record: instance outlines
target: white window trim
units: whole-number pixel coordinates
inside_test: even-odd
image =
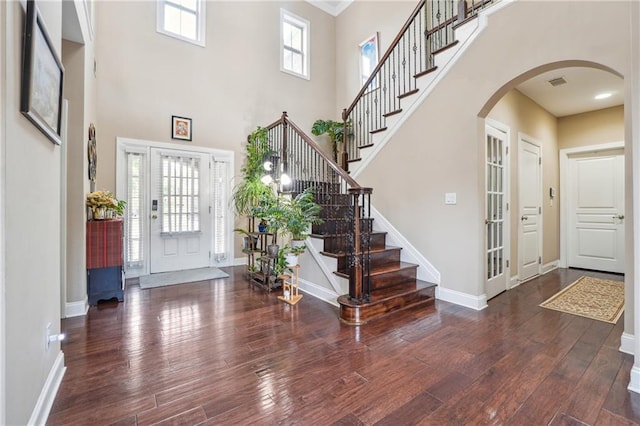
[[[281,8],[280,11],[280,40],[279,44],[280,48],[280,70],[285,73],[308,80],[310,80],[310,23],[309,21]],[[300,74],[284,68],[284,54],[283,25],[285,20],[303,28],[303,65],[304,73]]]
[[[118,199],[126,199],[127,188],[126,175],[126,152],[137,152],[145,155],[150,159],[151,148],[154,148],[171,152],[181,151],[187,153],[199,153],[208,154],[213,160],[227,162],[229,171],[234,170],[234,152],[226,150],[196,146],[180,146],[178,151],[174,144],[161,142],[120,137],[116,137],[116,195]],[[226,232],[226,247],[228,247],[228,254],[227,258],[218,262],[212,262],[210,266],[232,266],[234,262],[234,255],[235,251],[234,242],[235,235],[233,231],[235,216],[231,203],[227,202],[228,209],[225,222]],[[125,272],[126,279],[149,274],[150,270],[150,239],[148,221],[145,230],[143,247],[146,247],[144,265],[140,268]],[[232,186],[232,175],[228,174],[226,194],[231,194]],[[145,194],[150,194],[150,180],[148,177],[145,181]],[[151,176],[150,161],[146,162],[146,176]],[[213,253],[213,237],[210,249]],[[148,205],[145,214],[149,215]]]
[[[164,25],[164,6],[166,2],[165,0],[157,0],[156,31],[161,34],[186,42],[200,46],[205,48],[206,36],[205,38],[206,18],[206,1],[202,0],[197,0],[198,4],[198,8],[196,13],[197,31],[197,38],[193,39],[165,30]]]

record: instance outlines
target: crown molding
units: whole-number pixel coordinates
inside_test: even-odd
[[[317,0],[304,0],[308,3],[316,7],[333,16],[337,16],[341,14],[347,7],[349,7],[354,0],[341,0],[337,1]]]

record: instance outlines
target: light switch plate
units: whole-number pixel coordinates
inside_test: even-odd
[[[457,203],[457,194],[455,193],[445,193],[445,204],[450,205],[452,205]]]

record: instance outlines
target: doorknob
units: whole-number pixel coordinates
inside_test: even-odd
[[[158,218],[157,214],[152,214],[151,218],[153,219],[157,219]]]
[[[489,219],[485,219],[485,225],[487,225],[496,222],[494,221]]]
[[[621,220],[624,219],[624,215],[619,215],[615,216],[614,214],[613,219],[617,219]]]
[[[521,217],[521,221],[529,220],[528,219],[528,217],[524,215]]]

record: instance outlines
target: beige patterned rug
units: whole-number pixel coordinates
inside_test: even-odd
[[[624,282],[614,281],[584,276],[539,305],[546,308],[615,324],[621,315],[624,309]]]

